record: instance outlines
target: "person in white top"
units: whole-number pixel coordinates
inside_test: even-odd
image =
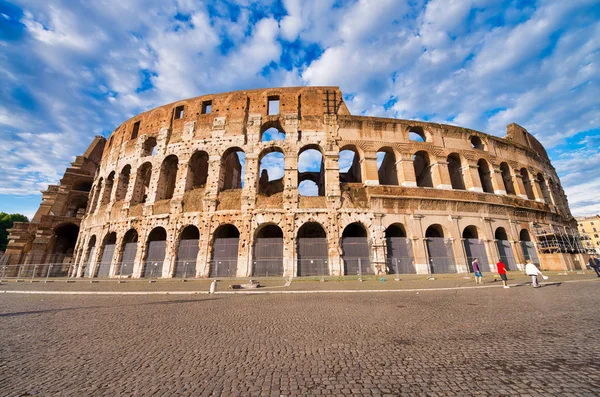
[[[531,276],[532,280],[532,286],[535,288],[540,287],[537,277],[538,275],[542,276],[545,281],[548,277],[542,274],[542,272],[536,267],[537,266],[530,261],[532,260],[527,260],[526,263],[525,271],[528,276]]]

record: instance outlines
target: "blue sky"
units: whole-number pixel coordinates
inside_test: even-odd
[[[446,0],[372,1],[314,0],[257,1],[127,0],[118,1],[30,0],[7,2],[0,0],[0,173],[0,212],[20,212],[32,217],[40,202],[40,190],[58,182],[69,162],[83,152],[96,134],[108,135],[121,122],[142,111],[183,98],[232,90],[274,86],[339,85],[352,113],[457,124],[503,137],[506,125],[514,121],[528,129],[546,146],[563,184],[575,215],[600,214],[600,70],[600,3],[596,0],[526,1]]]

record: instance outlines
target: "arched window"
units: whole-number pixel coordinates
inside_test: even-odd
[[[389,226],[385,231],[387,258],[387,263],[388,273],[393,274],[411,274],[416,273],[413,254],[412,242],[407,236],[404,226],[397,223]]]
[[[506,193],[511,195],[515,195],[515,191],[513,182],[512,181],[512,177],[509,166],[505,161],[500,164],[500,168],[503,181]]]
[[[221,159],[220,175],[219,180],[219,191],[235,189],[241,189],[243,185],[245,166],[245,154],[240,148],[229,148],[223,155]]]
[[[208,154],[204,151],[199,151],[194,153],[190,159],[188,167],[188,172],[187,174],[185,191],[201,188],[205,186],[207,182],[208,172],[208,164],[209,158]]]
[[[321,151],[319,147],[315,145],[309,145],[302,148],[299,153],[298,160],[298,192],[300,196],[325,196],[325,174],[324,159]]]
[[[547,204],[551,204],[552,202],[550,195],[550,193],[544,177],[541,173],[538,173],[537,178],[537,182],[539,185],[545,203]]]
[[[149,156],[153,156],[156,154],[156,150],[157,144],[156,138],[152,137],[148,137],[143,144],[142,157]]]
[[[377,161],[378,177],[380,185],[391,185],[398,186],[398,178],[396,166],[396,160],[395,155],[393,149],[387,147],[379,150],[376,155]]]
[[[374,273],[370,263],[370,252],[366,229],[361,223],[357,222],[348,225],[344,230],[342,236],[342,257],[344,265],[344,275],[353,275],[372,274]]]
[[[150,192],[150,184],[152,172],[152,163],[146,162],[139,167],[137,171],[134,189],[131,201],[131,204],[134,205],[146,202],[149,196]]]
[[[483,191],[487,193],[494,193],[493,185],[491,178],[491,172],[488,163],[484,159],[480,159],[477,164],[478,166],[478,171]]]
[[[420,187],[433,187],[433,183],[432,179],[430,161],[428,153],[424,151],[418,151],[413,157],[413,163],[417,186]]]
[[[421,142],[425,142],[427,141],[426,136],[422,127],[411,127],[408,132],[408,137],[410,141]]]
[[[100,178],[95,188],[92,200],[90,207],[90,212],[93,213],[97,210],[100,205],[100,198],[102,191],[104,180],[103,178]]]
[[[115,172],[113,170],[106,179],[104,191],[101,199],[100,206],[106,205],[110,202],[110,198],[112,191],[114,183]]]
[[[463,178],[462,167],[460,156],[456,153],[453,153],[448,156],[447,160],[448,164],[448,168],[452,186],[453,189],[458,190],[465,190],[465,186]]]
[[[210,267],[210,277],[232,277],[236,276],[237,268],[239,241],[239,231],[234,225],[228,224],[219,226],[215,231],[214,234]]]
[[[473,149],[484,150],[485,148],[483,143],[480,137],[476,136],[471,136],[470,138],[471,146]]]
[[[268,122],[264,124],[261,128],[260,134],[260,138],[261,142],[278,141],[283,141],[286,139],[286,135],[279,121],[271,121],[273,122]]]
[[[146,259],[144,263],[143,277],[147,278],[158,277],[162,277],[162,271],[164,259],[165,258],[167,234],[165,229],[161,227],[155,227],[150,233],[147,240]]]
[[[322,226],[316,222],[307,222],[299,228],[297,236],[297,276],[324,276],[329,274],[328,259],[328,247],[326,233]]]
[[[535,200],[535,196],[533,190],[532,184],[529,175],[529,173],[526,168],[521,168],[520,172],[527,197],[530,200]]]
[[[283,233],[280,227],[276,225],[270,224],[259,228],[254,239],[252,275],[255,277],[260,276],[283,276]]]
[[[175,190],[177,178],[178,166],[179,165],[177,156],[173,155],[168,155],[164,160],[161,166],[160,171],[159,179],[157,187],[157,191],[156,200],[172,199]]]
[[[120,201],[125,199],[127,192],[129,184],[131,171],[131,166],[126,164],[122,169],[119,175],[117,186],[116,196],[115,197],[116,201]]]
[[[269,196],[278,193],[283,192],[284,188],[284,155],[281,149],[277,148],[268,148],[259,155],[259,166],[258,193],[262,195]]]
[[[339,153],[339,158],[338,162],[339,168],[339,178],[341,183],[361,183],[362,181],[360,159],[358,151],[353,145],[343,147]]]

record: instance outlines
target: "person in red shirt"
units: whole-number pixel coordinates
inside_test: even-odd
[[[496,265],[497,267],[497,271],[499,275],[502,280],[504,288],[510,288],[507,284],[507,280],[506,265],[500,260],[499,260]]]

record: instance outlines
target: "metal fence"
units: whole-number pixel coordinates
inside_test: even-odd
[[[416,269],[414,263],[414,259],[411,257],[403,257],[397,258],[399,257],[394,258],[388,257],[386,262],[387,264],[387,269],[389,274],[416,274]]]
[[[210,262],[210,271],[209,273],[210,277],[236,277],[237,273],[237,258],[231,259],[215,260]]]
[[[389,274],[412,274],[416,273],[414,262],[412,242],[410,239],[403,237],[386,237],[387,258],[386,262],[387,266],[387,270]]]
[[[253,277],[261,276],[265,277],[270,276],[283,276],[283,238],[257,238],[254,245],[254,255],[252,265],[252,273]]]
[[[329,274],[328,263],[328,252],[327,239],[323,237],[303,237],[298,239],[297,254],[297,276],[326,276]]]
[[[297,259],[297,276],[301,277],[304,276],[320,276],[324,277],[329,275],[328,262],[326,259],[319,259],[316,258],[312,259]]]
[[[370,261],[370,251],[368,241],[366,237],[344,237],[342,240],[342,249],[343,253],[342,257],[344,265],[344,275],[353,275],[374,274]]]
[[[479,263],[480,269],[483,272],[491,272],[484,241],[477,239],[468,238],[463,241],[465,250],[468,267],[470,272],[473,272],[472,263],[476,257]]]
[[[194,278],[196,275],[196,258],[186,260],[179,260],[175,262],[175,268],[174,277],[183,279],[190,278]]]
[[[513,271],[518,270],[512,247],[510,241],[506,240],[497,240],[497,247],[500,259],[507,267],[507,269]]]
[[[43,279],[47,280],[51,278],[65,278],[72,277],[74,274],[75,268],[73,264],[56,263],[58,264],[28,264],[6,265],[0,265],[0,280],[6,280],[10,279],[19,280],[30,280]]]
[[[456,263],[454,257],[454,252],[452,246],[452,242],[450,239],[440,238],[427,238],[426,243],[428,251],[430,269],[430,273],[435,274],[452,273],[456,273],[457,271]]]

